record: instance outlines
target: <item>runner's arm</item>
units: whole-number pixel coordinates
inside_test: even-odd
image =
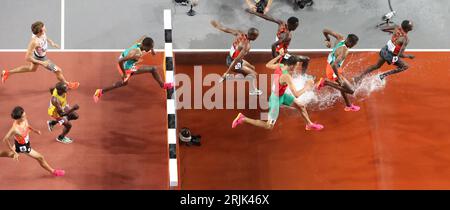
[[[47,37],[47,41],[49,42],[51,46],[55,48],[60,49],[60,46],[54,42],[54,41]]]
[[[35,133],[39,135],[41,135],[41,131],[36,129],[30,125],[29,124],[28,128]]]
[[[280,64],[278,64],[278,60],[283,56],[285,55],[282,54],[280,54],[271,60],[266,64],[266,68],[268,68],[274,70],[279,67]]]
[[[255,10],[256,12],[256,5],[251,1],[253,0],[246,0],[247,5],[252,9],[250,10]]]
[[[136,44],[141,43],[146,37],[146,35],[141,36],[139,39],[138,39],[135,41],[133,45]]]
[[[326,40],[331,42],[330,35],[334,37],[335,39],[340,40],[340,41],[345,39],[343,35],[329,29],[324,29],[323,31],[323,35],[324,35]]]
[[[280,44],[284,42],[288,41],[289,37],[287,33],[283,33],[283,35],[282,33],[280,39],[279,39],[275,42],[274,42],[271,47],[272,52],[272,56],[275,57],[276,55],[276,47]],[[286,53],[288,52],[283,52]]]
[[[297,98],[304,94],[304,93],[312,88],[313,84],[312,80],[308,80],[305,84],[305,85],[302,89],[298,90],[296,88],[291,76],[286,74],[285,74],[279,79],[287,83],[290,90],[293,95]]]
[[[387,26],[383,28],[382,27],[382,31],[385,32],[394,33],[396,29],[398,26],[396,25],[389,25],[391,26]]]
[[[264,13],[267,13],[269,11],[273,0],[268,0],[268,2],[264,11]]]
[[[14,130],[12,126],[10,129],[5,136],[4,135],[3,141],[12,152],[16,153],[11,144],[9,140],[12,136],[14,134]]]
[[[74,111],[79,109],[79,107],[76,103],[73,107],[66,111],[65,112],[62,106],[61,108],[61,105],[57,99],[56,97],[52,96],[51,101],[52,105],[56,107],[57,113],[61,116],[65,116],[70,114]]]
[[[232,35],[236,36],[244,32],[242,32],[238,30],[233,29],[222,26],[218,21],[213,20],[212,22],[211,20],[211,25],[217,29],[226,33],[232,34]]]
[[[342,81],[338,69],[339,68],[338,65],[340,63],[344,60],[347,55],[348,51],[343,49],[344,48],[339,48],[341,49],[336,50],[336,59],[331,66],[335,75],[337,76],[337,78],[340,82]]]
[[[31,62],[35,64],[39,64],[45,66],[45,62],[34,59],[33,54],[33,52],[37,46],[36,45],[35,41],[32,39],[29,44],[28,47],[25,58],[26,58],[26,61]]]
[[[404,50],[405,51],[407,46],[409,42],[409,40],[403,37],[402,39],[401,37],[402,41],[402,46],[399,52],[398,56],[402,58],[408,58],[412,59],[415,57],[412,55],[404,54]]]
[[[264,19],[275,23],[279,25],[283,24],[283,21],[278,19],[276,19],[268,15],[262,14],[255,11],[253,11],[249,9],[245,9],[245,11],[251,14],[255,15]]]
[[[64,116],[68,114],[65,112],[64,111],[56,97],[52,96],[51,101],[52,105],[56,107],[57,112],[60,116]]]

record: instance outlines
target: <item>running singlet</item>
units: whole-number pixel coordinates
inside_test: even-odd
[[[46,56],[46,52],[48,48],[48,44],[46,35],[45,33],[38,37],[36,35],[32,35],[32,38],[35,38],[37,41],[38,46],[34,49],[34,54],[39,57],[44,57]]]
[[[286,70],[283,71],[279,66],[274,72],[275,76],[274,77],[274,82],[272,86],[272,93],[276,95],[276,96],[280,96],[284,95],[285,92],[288,86],[287,84],[282,84],[280,83],[280,79],[283,74],[288,74],[288,71]],[[278,93],[277,91],[278,88]]]
[[[285,33],[289,33],[289,31],[287,27],[287,24],[283,23],[279,28],[276,37],[276,41],[277,41],[281,38],[281,34]],[[290,43],[290,39],[289,42],[283,42],[276,46],[276,52],[279,52],[282,48],[286,54],[287,52],[287,50]]]
[[[391,39],[387,42],[388,50],[394,54],[394,55],[398,55],[402,46],[401,44],[395,44],[400,37],[405,37],[406,41],[408,39],[407,34],[401,27],[398,27],[394,34],[393,34]]]
[[[67,93],[66,93],[62,96],[58,95],[56,87],[53,91],[52,96],[57,98],[58,102],[60,103],[62,108],[66,107],[67,106],[67,102],[66,97],[67,97]],[[50,101],[50,104],[48,110],[48,114],[51,116],[56,117],[60,117],[55,106],[51,103],[51,99]]]
[[[15,141],[21,145],[25,145],[25,144],[29,143],[29,134],[31,129],[30,129],[28,125],[27,125],[25,129],[20,127],[17,127],[20,133],[20,135],[14,135],[14,137]]]
[[[239,34],[236,38],[232,44],[230,52],[230,54],[229,54],[233,60],[240,54],[240,51],[237,49],[239,45],[241,42],[248,43],[249,41],[246,34]]]
[[[331,53],[328,56],[327,62],[331,65],[332,64],[336,61],[336,57],[335,53],[337,49],[341,47],[346,46],[345,44],[345,40],[343,40],[337,44],[336,45],[333,49]],[[339,64],[338,62],[338,67],[341,67],[344,62],[345,59],[343,59]]]
[[[121,58],[123,58],[127,56],[131,50],[138,49],[140,48],[141,44],[142,43],[137,43],[131,46],[131,47],[127,49],[121,54]],[[131,69],[133,66],[137,61],[138,60],[132,59],[130,60],[128,60],[124,62],[123,66],[125,70]]]

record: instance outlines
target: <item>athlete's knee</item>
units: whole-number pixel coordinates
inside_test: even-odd
[[[301,56],[300,59],[301,62],[305,63],[309,63],[310,61],[310,57],[306,56]]]
[[[257,79],[257,73],[255,72],[250,72],[245,76],[249,79],[252,80]]]
[[[139,69],[150,72],[155,72],[157,70],[156,67],[152,66],[144,66]]]
[[[347,93],[353,95],[355,91],[354,90],[353,88],[348,88],[347,91]]]
[[[270,130],[272,130],[274,128],[274,124],[268,123],[267,123],[265,127],[265,129]]]
[[[251,76],[256,77],[258,74],[255,70],[251,69],[247,69],[248,75],[253,75]]]
[[[43,155],[41,155],[37,157],[36,160],[40,162],[44,161],[45,160]]]
[[[28,67],[28,71],[32,72],[36,72],[38,68],[38,65],[32,65]]]
[[[404,71],[408,69],[409,68],[409,64],[405,63],[400,67],[402,71]]]
[[[76,112],[72,112],[70,115],[69,113],[68,120],[76,120],[80,117],[79,116]]]
[[[51,62],[49,62],[47,68],[51,70],[56,73],[61,73],[62,71],[62,69],[58,66],[55,64]]]
[[[342,87],[344,87],[344,91],[345,93],[353,95],[355,91],[353,87],[348,84],[346,84]]]
[[[64,125],[63,126],[68,129],[72,128],[72,124],[70,122],[66,122],[62,124]]]

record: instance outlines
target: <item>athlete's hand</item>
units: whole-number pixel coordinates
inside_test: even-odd
[[[39,130],[35,130],[35,133],[39,135],[41,135],[41,131]]]
[[[267,6],[264,10],[264,14],[266,14],[269,10],[269,8]]]
[[[331,48],[331,41],[329,41],[325,40],[325,45],[327,48]]]
[[[54,43],[52,46],[57,49],[60,49],[60,46],[58,44]]]
[[[283,48],[282,47],[279,51],[279,54],[282,56],[286,55],[285,54],[285,52]]]
[[[13,151],[13,160],[14,160],[18,161],[19,155],[17,152]]]
[[[212,26],[216,28],[220,26],[220,23],[217,21],[214,20],[210,22]]]
[[[47,61],[41,61],[41,65],[45,66],[43,67],[48,67],[50,63],[49,60],[45,60]]]
[[[79,105],[77,104],[76,103],[73,107],[73,110],[78,110],[79,109]]]

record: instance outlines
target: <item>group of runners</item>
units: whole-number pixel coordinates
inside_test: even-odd
[[[343,74],[343,64],[351,48],[355,47],[360,39],[354,34],[343,35],[335,31],[328,29],[323,29],[323,35],[325,39],[325,46],[332,49],[328,56],[325,72],[326,77],[322,77],[316,82],[310,79],[306,81],[304,87],[298,91],[293,80],[293,75],[301,67],[301,75],[306,75],[310,58],[306,56],[290,54],[288,50],[294,31],[299,27],[299,18],[291,17],[284,21],[246,8],[247,13],[255,15],[278,25],[275,42],[271,46],[273,59],[266,64],[267,68],[273,70],[274,78],[269,99],[269,112],[267,121],[251,119],[240,112],[232,122],[232,129],[243,123],[272,130],[279,115],[280,105],[291,106],[298,108],[306,124],[305,129],[318,131],[324,128],[322,124],[313,123],[310,119],[304,103],[296,99],[306,92],[313,89],[320,91],[325,85],[340,91],[345,103],[345,111],[354,112],[359,111],[360,107],[350,102],[348,95],[353,95],[357,86],[361,83],[362,79],[370,73],[380,68],[386,63],[396,65],[395,69],[379,74],[379,79],[384,80],[387,76],[405,71],[409,66],[402,58],[414,59],[414,55],[409,55],[404,53],[409,42],[408,33],[413,30],[413,23],[405,19],[400,26],[387,26],[384,30],[393,34],[385,46],[380,50],[378,62],[365,70],[359,75],[349,81]],[[257,28],[251,28],[246,32],[225,27],[216,21],[211,21],[212,26],[219,30],[236,36],[226,59],[227,71],[223,74],[220,82],[229,78],[230,72],[246,75],[252,80],[251,85],[250,95],[261,95],[262,91],[257,89],[256,78],[258,74],[254,66],[244,59],[250,52],[250,42],[256,40],[260,34]],[[285,92],[288,88],[292,94]]]
[[[75,90],[80,86],[80,82],[68,82],[64,76],[62,69],[49,59],[46,54],[49,45],[56,48],[60,47],[46,35],[46,28],[43,22],[37,21],[31,25],[31,30],[33,34],[29,42],[25,58],[28,64],[9,70],[4,68],[1,72],[1,81],[4,86],[6,82],[12,75],[21,73],[34,72],[38,70],[41,66],[55,74],[58,81],[54,87],[50,88],[50,100],[47,112],[52,119],[47,121],[47,126],[50,132],[54,130],[54,126],[59,125],[63,126],[62,133],[56,137],[56,141],[66,144],[72,143],[74,141],[67,136],[72,127],[71,121],[77,120],[79,116],[76,111],[80,108],[77,104],[70,106],[67,100],[68,90]],[[150,73],[158,83],[162,89],[169,89],[173,88],[173,83],[164,83],[156,67],[142,64],[143,56],[150,53],[155,56],[154,47],[154,42],[152,38],[143,36],[121,54],[118,60],[118,68],[122,76],[121,80],[106,88],[95,90],[93,97],[96,104],[105,93],[127,85],[131,76],[144,73]],[[11,127],[2,140],[7,146],[8,150],[0,151],[0,157],[9,157],[18,160],[19,154],[25,154],[37,160],[42,167],[54,176],[63,176],[66,171],[59,169],[53,169],[46,161],[43,156],[31,147],[30,140],[30,131],[40,135],[42,132],[34,128],[29,124],[24,107],[17,106],[12,109],[11,116],[13,122]],[[9,141],[14,138],[14,145]]]
[[[362,71],[360,75],[350,80],[344,77],[342,65],[349,53],[349,49],[357,45],[359,38],[354,33],[346,36],[329,29],[323,29],[326,47],[333,49],[328,56],[325,72],[326,77],[318,79],[315,83],[311,78],[307,80],[303,88],[297,90],[293,77],[294,73],[299,71],[301,76],[307,74],[310,58],[306,56],[293,54],[288,51],[294,32],[299,26],[299,19],[295,17],[289,17],[286,22],[247,8],[247,12],[279,25],[275,42],[271,44],[272,58],[266,65],[267,68],[273,70],[274,78],[269,99],[269,113],[267,121],[258,120],[249,118],[240,112],[232,123],[232,128],[244,123],[272,130],[278,118],[281,105],[296,107],[300,112],[302,117],[306,124],[305,129],[317,131],[324,129],[323,125],[312,122],[306,109],[307,105],[296,99],[308,91],[315,89],[320,91],[325,85],[340,91],[345,102],[345,111],[359,111],[360,107],[350,102],[348,96],[353,94],[356,86],[360,83],[365,76],[378,69],[386,63],[396,65],[395,69],[379,74],[379,79],[384,80],[387,76],[407,70],[409,65],[401,59],[415,57],[404,53],[409,42],[408,34],[413,28],[412,21],[404,20],[400,26],[389,26],[384,30],[392,32],[392,37],[380,51],[377,63]],[[79,116],[77,111],[80,107],[76,104],[71,107],[67,100],[68,90],[75,90],[80,86],[80,82],[69,82],[64,76],[61,68],[47,58],[48,45],[58,48],[60,47],[46,35],[46,29],[43,22],[37,21],[31,25],[32,36],[29,42],[25,58],[28,64],[9,70],[4,68],[1,72],[1,82],[5,85],[10,76],[22,73],[33,72],[42,67],[55,74],[58,81],[50,90],[48,114],[52,119],[47,121],[49,131],[53,130],[55,126],[59,125],[63,126],[62,133],[56,137],[56,141],[67,144],[72,143],[72,139],[67,136],[72,127],[71,121],[77,120]],[[115,89],[127,86],[132,75],[150,73],[162,89],[173,89],[174,83],[164,83],[156,66],[142,65],[143,57],[150,53],[155,56],[153,39],[143,36],[121,54],[117,62],[121,78],[111,86],[95,90],[93,97],[95,104],[107,93]],[[30,132],[40,135],[41,131],[34,128],[29,124],[25,110],[20,106],[15,106],[11,113],[12,126],[2,140],[7,146],[8,150],[0,151],[0,156],[18,159],[19,154],[25,154],[37,160],[44,169],[55,176],[62,176],[66,174],[64,170],[52,168],[46,161],[43,156],[30,146]],[[245,59],[251,49],[250,42],[256,40],[260,34],[257,28],[251,28],[246,32],[225,27],[217,21],[211,21],[212,26],[235,37],[229,53],[226,58],[227,69],[220,82],[229,78],[232,72],[245,75],[251,78],[251,89],[249,94],[253,96],[261,95],[264,91],[257,89],[256,78],[258,74],[256,68]],[[14,145],[9,141],[14,138]],[[290,93],[285,91],[289,89]]]

